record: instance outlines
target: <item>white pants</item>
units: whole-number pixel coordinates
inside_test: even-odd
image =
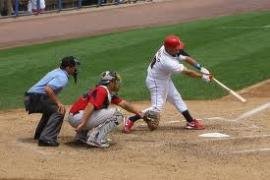
[[[28,11],[31,12],[33,11],[31,10],[37,10],[38,9],[37,4],[38,4],[37,1],[39,0],[29,0],[28,3]],[[40,0],[40,7],[38,7],[42,10],[44,10],[46,6],[45,4],[45,0]]]
[[[147,87],[150,92],[151,96],[151,107],[145,110],[151,110],[149,109],[159,112],[161,112],[167,100],[173,105],[176,107],[176,108],[180,113],[187,110],[187,107],[180,94],[176,88],[175,87],[171,79],[167,80],[155,80],[147,77],[146,82]]]
[[[116,111],[118,111],[117,108],[112,107],[112,108],[103,109],[94,111],[90,117],[90,118],[87,123],[85,128],[83,129],[86,130],[90,130],[98,126],[114,116]],[[80,111],[78,111],[80,112],[74,115],[73,114],[69,114],[68,119],[68,121],[72,127],[76,128],[80,123],[83,115],[84,110]]]

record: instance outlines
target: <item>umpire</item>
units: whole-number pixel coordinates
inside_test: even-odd
[[[75,84],[77,80],[77,67],[80,63],[75,57],[71,56],[66,56],[61,61],[60,67],[49,72],[39,81],[28,90],[25,94],[25,98],[24,102],[26,111],[30,114],[35,113],[42,113],[42,116],[35,131],[34,139],[38,139],[38,146],[58,146],[59,144],[57,138],[60,132],[62,125],[65,113],[65,107],[62,103],[57,96],[62,89],[68,84],[68,80],[70,75],[74,77]]]

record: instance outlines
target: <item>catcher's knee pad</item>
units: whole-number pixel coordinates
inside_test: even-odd
[[[147,124],[149,129],[152,131],[158,128],[160,119],[160,113],[156,111],[151,110],[147,110],[144,114],[143,120],[144,118],[144,120]]]

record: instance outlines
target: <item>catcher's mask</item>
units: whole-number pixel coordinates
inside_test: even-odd
[[[66,69],[66,67],[75,67],[74,73],[72,75],[76,84],[77,81],[77,79],[78,73],[77,66],[81,64],[80,63],[78,59],[76,57],[72,56],[68,56],[64,57],[61,61],[60,68],[62,69]]]
[[[121,78],[119,74],[120,73],[118,73],[114,71],[106,71],[102,73],[101,74],[100,80],[99,84],[101,85],[105,85],[107,86],[111,81],[114,84],[113,91],[118,92],[120,88],[121,82]]]

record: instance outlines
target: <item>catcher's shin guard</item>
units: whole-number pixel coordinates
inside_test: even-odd
[[[89,131],[88,135],[87,144],[91,145],[92,146],[103,148],[104,147],[109,147],[109,145],[107,141],[107,135],[113,130],[123,121],[123,116],[122,114],[117,108],[113,116],[106,121],[90,131]]]

